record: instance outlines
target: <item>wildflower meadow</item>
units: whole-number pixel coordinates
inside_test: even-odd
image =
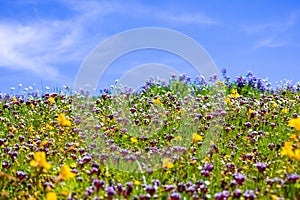
[[[193,80],[185,75],[172,76],[168,82],[149,79],[138,92],[117,84],[102,91],[96,96],[89,96],[83,92],[74,92],[68,87],[59,90],[42,92],[34,89],[20,89],[20,91],[0,94],[0,199],[28,199],[32,200],[83,199],[166,199],[170,200],[189,199],[214,199],[218,200],[235,199],[251,200],[256,199],[286,199],[295,200],[300,198],[300,83],[282,82],[274,87],[267,81],[254,76],[251,71],[232,80],[223,69],[223,80],[206,80],[200,76]]]

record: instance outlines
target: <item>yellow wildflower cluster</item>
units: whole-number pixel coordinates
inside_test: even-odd
[[[300,161],[300,149],[298,148],[294,149],[292,143],[288,141],[289,142],[285,142],[281,152],[281,155],[285,155],[289,156],[291,159],[295,159],[299,161]],[[300,131],[300,118],[295,118],[297,119],[293,119],[289,120],[288,125],[289,126],[293,127],[298,131]],[[290,138],[294,141],[298,142],[298,136],[295,134],[293,134]],[[298,146],[299,148],[299,145]]]
[[[48,192],[46,195],[46,200],[57,200],[57,197],[55,192]]]
[[[73,173],[68,165],[63,165],[60,169],[60,179],[65,180],[67,180],[75,177],[76,175]]]
[[[203,139],[203,137],[196,133],[194,133],[193,136],[193,143],[195,143],[199,141],[202,141]]]
[[[161,102],[159,97],[156,98],[154,98],[154,103],[157,104],[161,105],[163,103]]]
[[[226,97],[225,100],[226,103],[230,104],[231,101],[229,97]]]
[[[131,144],[133,144],[138,142],[138,141],[136,137],[132,137],[130,138]]]
[[[34,156],[34,160],[31,161],[30,164],[32,167],[43,168],[44,171],[46,171],[50,169],[51,168],[51,164],[49,164],[46,160],[46,156],[45,152],[36,152]]]
[[[61,113],[58,118],[58,121],[61,126],[66,127],[70,127],[71,126],[71,122],[66,118],[64,113]]]
[[[291,159],[295,159],[299,161],[300,161],[300,149],[297,149],[293,150],[293,147],[291,142],[286,142],[285,141],[284,146],[281,152],[281,155],[286,155],[290,157]]]
[[[55,102],[55,99],[52,97],[51,96],[48,100],[51,104]]]
[[[232,89],[231,97],[236,98],[240,97],[239,96],[239,92],[238,94],[237,89]]]
[[[297,119],[293,119],[289,120],[289,122],[288,126],[294,127],[297,131],[300,131],[300,118],[295,118]]]
[[[163,163],[162,167],[165,169],[170,169],[174,167],[174,165],[170,160],[169,158],[165,158],[163,161]]]

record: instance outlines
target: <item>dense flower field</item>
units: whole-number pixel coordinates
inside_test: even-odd
[[[212,78],[209,82],[200,77],[193,81],[183,75],[179,77],[171,77],[169,84],[158,81],[149,80],[138,93],[117,85],[108,90],[104,90],[98,97],[88,97],[83,93],[66,94],[65,92],[44,93],[0,94],[0,199],[44,199],[48,200],[65,199],[168,199],[172,200],[183,199],[289,199],[294,200],[300,198],[300,85],[291,85],[288,81],[273,88],[267,81],[257,78],[250,72],[245,76],[240,76],[231,81],[223,70],[224,81],[217,81]]]

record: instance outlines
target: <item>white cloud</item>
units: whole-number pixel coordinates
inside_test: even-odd
[[[76,32],[74,33],[68,22],[58,21],[49,21],[44,23],[39,22],[28,24],[5,22],[0,22],[0,43],[1,47],[0,52],[0,66],[20,70],[29,70],[39,75],[50,78],[57,78],[59,74],[54,65],[60,62],[54,62],[59,60],[62,53],[73,46],[77,38]]]
[[[99,31],[90,34],[89,30],[91,27],[99,25],[99,21],[107,14],[122,10],[117,4],[103,3],[95,1],[88,1],[83,4],[75,1],[62,1],[69,4],[70,10],[67,12],[77,12],[75,15],[66,19],[52,19],[40,18],[25,22],[7,19],[0,21],[0,68],[7,68],[18,71],[22,70],[29,71],[43,78],[57,80],[63,78],[57,66],[62,63],[66,63],[70,61],[82,61],[89,52],[103,37],[99,36]],[[95,33],[94,37],[90,36]]]
[[[144,18],[142,19],[151,18],[161,20],[165,22],[171,23],[175,22],[179,25],[193,24],[214,25],[218,24],[218,22],[200,11],[196,12],[190,12],[186,13],[179,10],[181,6],[178,6],[178,9],[173,11],[167,10],[162,7],[158,9],[157,7],[147,6],[146,5],[134,2],[117,1],[113,1],[107,2],[91,0],[87,1],[83,4],[81,2],[69,0],[63,1],[66,2],[73,7],[73,9],[81,13],[89,13],[88,16],[92,18],[96,16],[102,16],[107,15],[112,13],[116,13],[138,18]]]
[[[85,32],[81,23],[84,23],[83,16],[79,16],[78,18],[72,18],[65,20],[40,20],[24,23],[6,20],[7,21],[0,21],[0,67],[3,67],[15,70],[21,70],[30,71],[39,76],[47,79],[58,80],[62,78],[58,65],[72,61],[78,61],[83,60],[85,56],[91,48],[91,44],[90,39]]]
[[[254,24],[249,24],[243,27],[242,30],[247,33],[252,34],[258,34],[267,33],[272,34],[276,33],[285,32],[291,29],[299,23],[300,11],[300,10],[296,10],[296,11],[291,12],[288,18],[284,19],[282,19],[279,21],[274,21],[266,23]]]
[[[141,4],[135,3],[126,3],[122,1],[112,2],[95,1],[91,0],[83,3],[78,1],[62,0],[61,2],[65,4],[70,8],[69,12],[74,12],[74,15],[64,19],[51,19],[41,18],[26,22],[16,21],[11,21],[7,19],[0,21],[0,68],[2,67],[20,71],[29,71],[43,78],[58,80],[63,77],[57,66],[70,61],[82,61],[92,48],[96,46],[100,41],[107,37],[105,31],[101,28],[102,22],[104,23],[106,17],[111,14],[120,14],[139,19],[142,16],[146,18],[153,17],[157,20],[162,20],[166,23],[171,22],[175,22],[179,25],[190,24],[201,24],[212,25],[218,23],[202,13],[182,13],[179,15],[169,12],[156,11],[155,8],[147,7]]]
[[[48,36],[46,34],[45,30],[42,30],[43,27],[29,26],[25,25],[5,23],[0,23],[0,43],[1,47],[0,52],[0,64],[3,68],[3,66],[15,69],[19,69],[30,70],[36,73],[42,73],[43,71],[47,73],[51,76],[55,76],[57,73],[55,69],[51,66],[49,64],[45,65],[45,61],[46,57],[42,56],[44,55],[46,50],[42,48],[42,45],[49,40]]]
[[[174,22],[184,24],[193,24],[212,25],[218,25],[219,23],[215,20],[209,17],[202,13],[198,13],[190,14],[192,13],[186,14],[180,14],[174,15],[173,13],[169,13],[163,12],[164,13],[160,13],[156,14],[156,17],[160,19],[165,20],[169,22]]]
[[[275,40],[272,38],[268,38],[257,42],[257,45],[256,43],[255,48],[265,47],[274,48],[281,47],[287,45],[284,43],[280,43],[279,41]]]
[[[295,42],[295,36],[291,36],[291,30],[295,29],[299,24],[300,10],[296,10],[296,11],[290,13],[289,17],[280,21],[275,21],[267,23],[257,24],[253,25],[249,25],[243,28],[243,31],[251,35],[256,35],[261,38],[257,42],[256,40],[254,47],[257,48],[264,47],[275,48],[285,46],[299,46],[299,40]],[[299,36],[296,37],[299,38]]]

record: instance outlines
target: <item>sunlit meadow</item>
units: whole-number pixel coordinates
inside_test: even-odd
[[[193,80],[184,75],[178,77],[172,76],[167,83],[157,80],[148,80],[140,91],[134,91],[117,84],[100,92],[98,96],[90,97],[87,102],[85,93],[73,93],[69,87],[53,90],[46,88],[44,92],[31,88],[23,88],[21,84],[17,92],[14,87],[9,93],[0,93],[0,199],[44,199],[48,200],[67,199],[166,199],[174,200],[183,199],[214,199],[218,200],[235,199],[251,200],[256,199],[300,199],[300,84],[285,82],[272,87],[268,81],[256,77],[250,72],[244,76],[240,75],[235,79],[230,79],[223,70],[223,80],[206,80],[201,76]]]

